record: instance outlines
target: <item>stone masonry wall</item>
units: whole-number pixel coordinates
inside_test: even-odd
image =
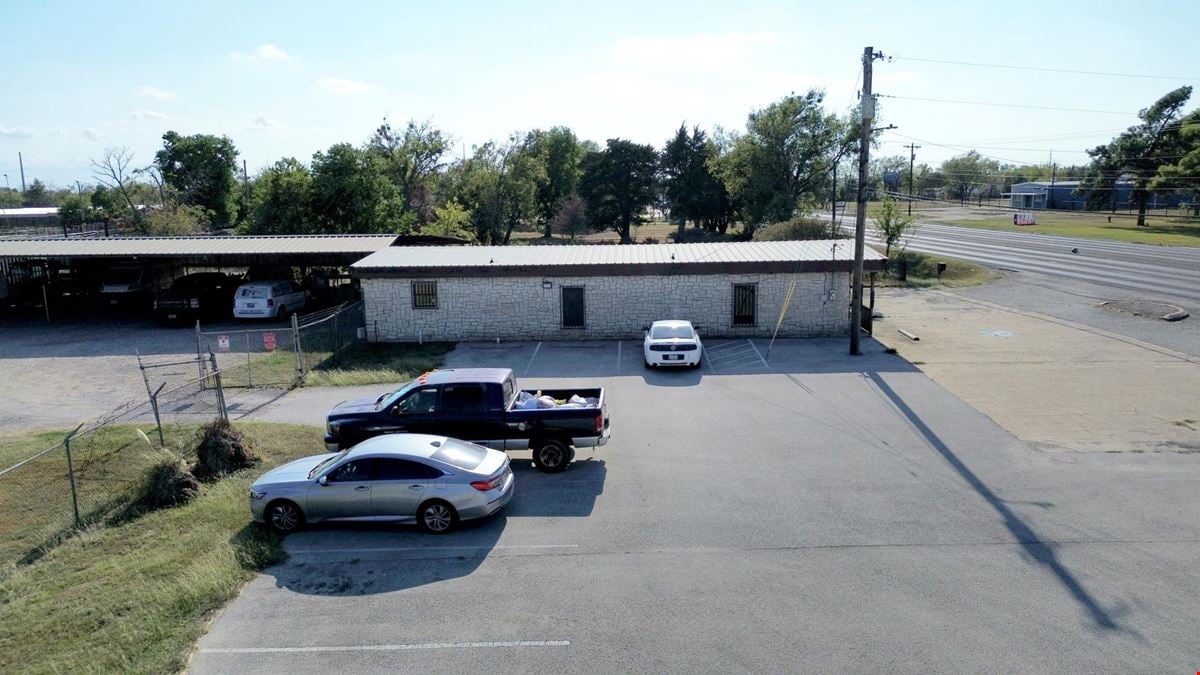
[[[849,325],[849,273],[833,273],[582,277],[437,278],[437,309],[413,309],[411,279],[362,279],[367,333],[369,340],[386,342],[433,341],[622,339],[641,338],[643,327],[656,320],[674,318],[691,320],[706,337],[770,337],[792,280],[798,281],[788,313],[778,333],[782,337],[806,337],[846,335]],[[757,283],[756,326],[732,327],[732,296],[734,283]],[[561,287],[584,286],[586,328],[562,328]],[[550,281],[553,287],[544,289],[543,281]]]

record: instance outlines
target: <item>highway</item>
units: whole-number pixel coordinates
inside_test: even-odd
[[[906,241],[909,250],[977,262],[999,269],[1032,272],[1136,291],[1145,294],[1147,299],[1174,301],[1195,310],[1200,308],[1200,248],[1158,246],[1046,235],[981,229],[929,223],[922,223]],[[874,235],[873,228],[868,224],[868,242],[881,243]]]

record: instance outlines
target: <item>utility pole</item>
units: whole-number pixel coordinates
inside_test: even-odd
[[[868,177],[869,151],[874,113],[874,100],[872,94],[872,63],[877,58],[882,58],[882,53],[875,52],[872,47],[865,47],[863,55],[863,88],[860,106],[861,111],[859,161],[859,174],[857,193],[854,260],[852,278],[852,296],[850,338],[850,355],[860,355],[860,334],[862,319],[862,286],[866,209],[866,198],[865,187]]]
[[[250,194],[248,184],[248,176],[246,160],[243,158],[243,184],[244,188],[243,209],[243,217],[248,217],[248,215],[250,204]]]
[[[831,203],[831,228],[837,228],[837,163],[835,162],[833,167],[833,171],[832,175],[833,179],[833,183]]]
[[[1055,207],[1054,202],[1054,190],[1056,179],[1056,166],[1053,159],[1053,151],[1051,148],[1050,153],[1050,161],[1052,169],[1052,177],[1049,191],[1049,195],[1047,209],[1052,209]]]
[[[912,144],[903,147],[906,147],[910,149],[910,168],[908,180],[908,191],[909,195],[907,215],[911,216],[912,212],[912,203],[914,194],[913,187],[913,176],[915,157],[915,150],[921,148],[921,146]]]
[[[23,158],[20,152],[18,154],[21,179],[21,190],[23,194],[26,189],[25,181],[25,177],[23,169]]]

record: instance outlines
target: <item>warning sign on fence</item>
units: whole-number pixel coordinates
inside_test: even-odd
[[[228,335],[217,335],[217,351],[222,352],[230,352],[230,339]]]
[[[271,351],[275,350],[277,345],[276,340],[276,335],[272,332],[267,332],[263,333],[263,346],[267,351]]]

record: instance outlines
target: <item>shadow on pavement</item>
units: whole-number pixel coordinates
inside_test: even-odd
[[[1006,527],[1028,557],[1049,570],[1077,602],[1083,607],[1097,627],[1107,630],[1124,630],[1109,612],[1094,598],[1074,575],[1059,559],[1052,545],[1043,542],[1037,532],[984,483],[937,435],[905,401],[878,373],[868,373],[871,379],[879,389],[898,409],[928,443],[996,512],[1003,520]]]
[[[603,493],[607,473],[605,462],[598,460],[577,460],[562,474],[539,473],[526,461],[514,459],[512,466],[517,481],[516,492],[508,505],[494,517],[465,523],[456,531],[445,536],[425,534],[414,525],[358,523],[319,524],[288,537],[284,545],[290,559],[263,572],[274,577],[276,586],[303,594],[333,596],[353,596],[392,592],[469,575],[492,554],[510,518],[531,517],[587,517],[592,513],[597,497]]]

